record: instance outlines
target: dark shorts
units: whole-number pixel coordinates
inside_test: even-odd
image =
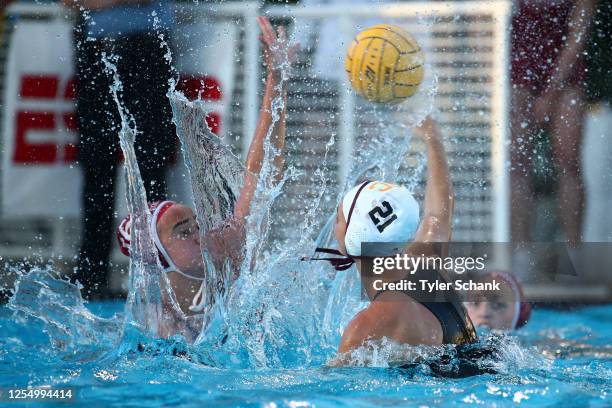
[[[548,82],[554,74],[558,67],[557,59],[567,40],[569,25],[573,8],[573,2],[569,0],[552,0],[548,2],[528,0],[520,0],[512,20],[511,43],[511,84],[523,86],[536,96],[546,89]],[[564,84],[566,86],[578,86],[582,87],[585,79],[585,62],[583,58],[578,58],[574,63],[570,74]]]

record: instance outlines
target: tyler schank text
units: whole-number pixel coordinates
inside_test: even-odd
[[[405,292],[416,291],[421,291],[429,293],[433,293],[452,290],[461,291],[500,291],[500,282],[494,280],[490,282],[476,282],[472,280],[462,281],[464,280],[457,280],[453,282],[433,281],[423,279],[421,280],[403,280],[392,282],[385,282],[382,280],[373,280],[372,285],[373,289],[377,291],[401,291]]]

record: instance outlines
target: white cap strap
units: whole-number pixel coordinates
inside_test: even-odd
[[[178,268],[170,256],[167,252],[162,244],[157,231],[157,223],[161,210],[169,204],[174,204],[174,202],[168,200],[160,203],[155,209],[150,220],[150,233],[156,246],[158,250],[162,255],[168,265],[167,267],[164,267],[163,272],[176,272],[188,278],[200,281],[204,281],[204,278],[196,277],[185,273]]]
[[[189,306],[189,310],[195,312],[200,312],[204,309],[205,305],[204,291],[206,283],[202,281],[200,288],[194,297],[191,306]]]
[[[155,209],[152,215],[150,225],[150,233],[157,248],[162,255],[168,265],[167,267],[164,267],[163,272],[175,272],[185,277],[202,282],[198,291],[194,297],[192,303],[189,307],[189,310],[193,312],[201,312],[205,307],[205,299],[203,295],[206,283],[204,278],[196,277],[185,273],[178,268],[162,244],[157,231],[157,223],[159,215],[162,209],[169,204],[174,204],[174,201],[162,201]]]

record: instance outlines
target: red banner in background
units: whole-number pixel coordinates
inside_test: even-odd
[[[50,142],[35,143],[27,137],[29,133],[38,131],[75,133],[77,131],[74,110],[66,112],[56,111],[33,112],[26,109],[18,109],[15,113],[15,129],[14,148],[12,160],[13,164],[55,164],[58,160],[64,163],[70,163],[76,160],[76,144],[66,140],[59,144]],[[23,74],[19,80],[20,85],[18,99],[24,101],[53,101],[57,99],[70,102],[74,101],[74,79],[70,78],[66,81],[64,87],[60,90],[60,77],[52,75],[33,75]]]
[[[198,77],[184,74],[177,85],[176,89],[180,91],[190,100],[200,99],[205,101],[220,102],[223,100],[223,93],[221,85],[217,78],[209,76]],[[209,127],[215,134],[220,135],[221,129],[221,114],[218,112],[212,112],[207,115],[206,120]]]
[[[4,40],[8,42],[4,79],[1,173],[2,178],[1,217],[80,217],[81,171],[76,164],[78,140],[74,101],[72,22],[56,16],[46,19],[21,19],[18,14],[6,22],[13,25],[10,37]],[[213,131],[221,136],[226,131],[223,121],[230,103],[234,70],[233,50],[237,41],[236,28],[229,22],[205,22],[176,27],[182,34],[181,43],[174,45],[191,51],[176,54],[175,66],[182,75],[177,88],[191,99],[201,98],[210,112],[206,121]],[[176,167],[169,170],[169,188],[181,196],[190,196],[182,174],[186,173],[181,160],[177,160]],[[120,177],[116,204],[119,214],[125,213],[124,177]],[[210,33],[224,31],[225,36],[215,36]]]

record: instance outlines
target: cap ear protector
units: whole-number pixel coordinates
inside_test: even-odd
[[[514,329],[518,329],[524,326],[528,321],[530,317],[532,308],[531,304],[528,302],[523,302],[520,302],[520,308],[518,318]]]
[[[159,259],[164,272],[175,271],[182,273],[174,263],[169,255],[161,243],[157,230],[157,225],[159,221],[168,209],[177,203],[171,201],[157,201],[149,204],[149,210],[151,214],[149,228],[149,233],[155,244]],[[130,256],[131,252],[131,232],[132,220],[129,213],[119,225],[117,231],[117,238],[120,247],[120,251],[126,256]]]

